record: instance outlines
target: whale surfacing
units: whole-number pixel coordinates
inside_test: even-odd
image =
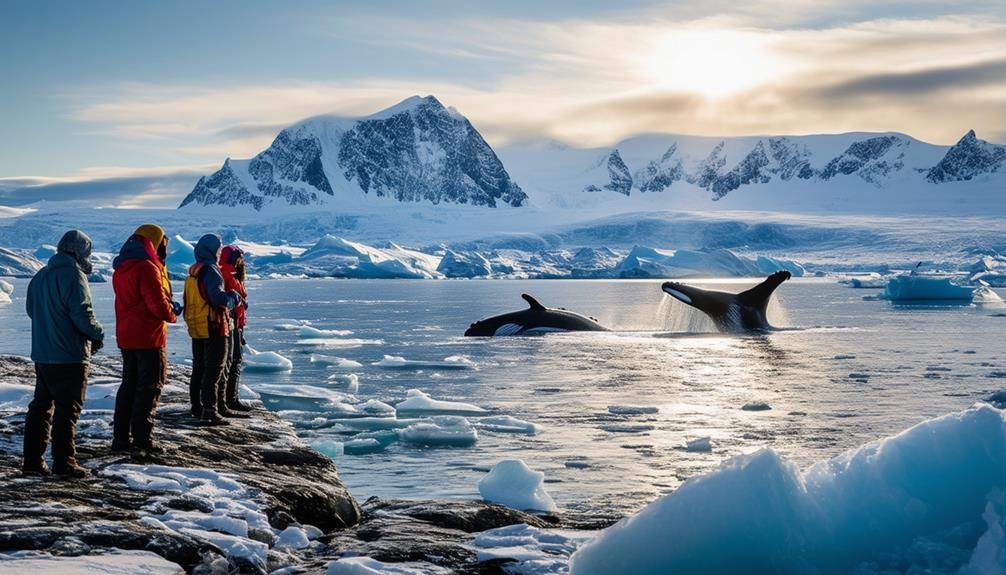
[[[526,335],[560,331],[606,331],[608,330],[590,318],[566,310],[546,308],[533,297],[527,294],[520,295],[529,305],[528,309],[495,316],[472,323],[465,332],[464,336],[480,336],[484,337],[497,336]]]
[[[790,271],[777,271],[759,284],[743,292],[737,294],[714,290],[707,290],[676,282],[665,282],[662,286],[662,291],[682,302],[698,309],[710,317],[721,332],[739,333],[765,331],[773,329],[766,317],[767,304],[776,288],[783,282],[791,278]]]

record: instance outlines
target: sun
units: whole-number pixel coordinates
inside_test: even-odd
[[[711,98],[724,97],[753,87],[779,76],[785,72],[786,64],[771,48],[771,38],[766,34],[746,31],[719,29],[685,29],[662,33],[652,43],[652,48],[643,56],[642,71],[649,81],[664,90],[693,92]]]

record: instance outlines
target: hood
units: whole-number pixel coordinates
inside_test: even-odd
[[[243,250],[238,246],[231,244],[222,248],[220,255],[219,264],[222,266],[234,266],[238,258],[243,256],[244,254]]]
[[[222,244],[221,236],[214,234],[206,234],[200,238],[194,248],[194,254],[196,262],[213,265],[217,265]]]
[[[205,265],[206,264],[197,262],[189,266],[188,271],[188,275],[198,278],[198,275]]]
[[[64,234],[57,246],[57,255],[62,254],[68,255],[74,259],[80,269],[86,274],[92,273],[92,266],[89,260],[92,252],[92,241],[85,233],[79,230],[70,230]]]
[[[120,265],[127,261],[138,260],[149,260],[154,261],[157,265],[161,263],[155,252],[154,245],[150,239],[144,236],[137,234],[133,234],[123,245],[118,255],[113,261],[113,269],[118,269]]]

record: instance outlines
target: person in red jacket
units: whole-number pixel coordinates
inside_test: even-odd
[[[231,352],[224,392],[224,404],[230,412],[245,412],[253,410],[250,406],[240,401],[239,396],[239,385],[243,356],[242,347],[244,343],[244,329],[246,324],[247,292],[244,284],[246,277],[246,271],[243,251],[237,245],[227,245],[221,251],[219,262],[220,269],[224,279],[224,289],[228,291],[236,291],[240,296],[240,303],[231,311],[234,327],[230,335],[231,339],[230,348]]]
[[[157,453],[163,450],[153,440],[154,415],[167,374],[166,344],[167,340],[167,323],[174,323],[183,308],[174,301],[165,263],[167,252],[167,238],[162,228],[153,224],[143,224],[127,239],[113,263],[114,272],[112,280],[115,297],[116,329],[117,343],[123,358],[122,381],[117,393],[113,421],[112,450],[117,452],[131,450],[143,453]]]

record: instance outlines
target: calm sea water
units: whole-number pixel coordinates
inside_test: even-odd
[[[561,507],[580,510],[607,509],[630,513],[687,478],[711,470],[730,456],[768,446],[804,466],[870,440],[892,434],[926,418],[961,409],[1006,385],[1006,317],[995,317],[1005,310],[982,307],[902,307],[862,298],[875,291],[850,289],[825,280],[796,279],[781,286],[771,313],[777,325],[801,328],[760,337],[723,336],[704,332],[711,325],[660,292],[658,281],[375,281],[318,279],[251,282],[249,343],[261,351],[277,351],[294,361],[294,371],[282,374],[247,373],[249,387],[274,383],[329,387],[327,375],[354,372],[361,378],[356,398],[398,403],[409,389],[418,388],[437,398],[469,402],[540,425],[536,436],[482,432],[473,448],[420,448],[396,442],[381,453],[337,457],[341,475],[357,497],[477,497],[477,483],[491,465],[503,458],[518,458],[546,474],[547,488]],[[521,292],[534,293],[545,305],[568,308],[594,317],[616,331],[609,333],[553,334],[537,337],[478,339],[460,337],[470,321],[524,307]],[[316,328],[352,330],[351,338],[382,339],[381,345],[328,349],[299,345],[297,333],[274,330],[276,323],[308,319]],[[13,305],[0,305],[0,353],[28,354],[30,341],[23,309],[24,280],[18,280]],[[390,369],[370,365],[388,354],[415,360],[440,360],[453,355],[466,355],[479,366],[474,370]],[[345,429],[323,414],[300,430],[305,439],[348,439]],[[109,284],[93,285],[98,317],[113,330],[112,294]],[[350,358],[365,366],[341,371],[309,362],[311,352]],[[171,329],[170,356],[179,363],[190,357],[183,325]],[[629,415],[610,414],[609,406],[656,406],[658,413]],[[681,448],[686,440],[711,436],[712,452],[691,452]],[[694,282],[733,291],[753,284],[751,280]],[[748,402],[766,402],[768,411],[741,410]]]

